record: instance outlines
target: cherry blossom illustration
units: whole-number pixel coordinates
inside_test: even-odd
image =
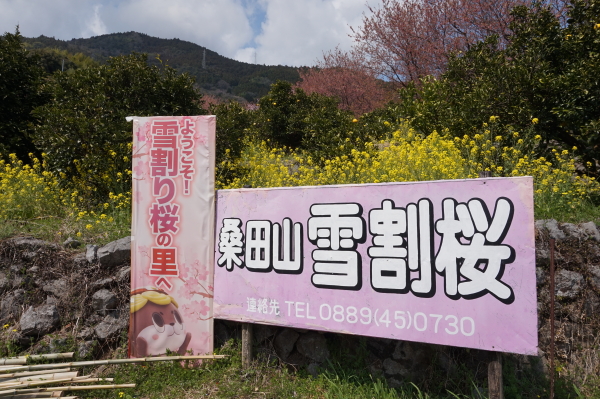
[[[142,178],[149,173],[149,163],[143,160],[139,160],[136,165],[133,169],[134,175],[137,177]]]

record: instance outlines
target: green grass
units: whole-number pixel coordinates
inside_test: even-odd
[[[115,377],[114,384],[137,383],[136,388],[132,389],[77,392],[81,398],[157,398],[301,398],[316,398],[331,399],[354,398],[358,399],[451,398],[465,398],[451,393],[431,396],[420,391],[415,385],[408,383],[400,389],[391,389],[384,379],[375,379],[363,371],[355,374],[351,364],[344,368],[331,364],[321,369],[318,377],[313,377],[303,369],[295,370],[274,360],[257,359],[248,370],[242,367],[239,342],[230,341],[217,353],[226,354],[229,358],[205,362],[199,367],[193,367],[187,362],[158,362],[145,365],[121,365],[108,368],[101,373],[105,377]]]
[[[106,221],[99,223],[92,217],[84,217],[78,220],[76,216],[65,216],[61,217],[49,215],[26,219],[10,219],[0,220],[0,239],[23,235],[27,235],[51,242],[62,243],[70,236],[84,243],[90,243],[101,245],[131,235],[131,209],[115,209],[108,215],[114,218],[112,222]]]

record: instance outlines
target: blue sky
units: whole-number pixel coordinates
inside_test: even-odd
[[[118,32],[136,31],[163,38],[177,38],[199,44],[230,58],[253,63],[255,58],[258,64],[300,66],[313,64],[323,53],[339,45],[343,49],[349,49],[352,42],[348,36],[351,26],[356,27],[360,25],[363,12],[367,12],[366,0],[125,0],[0,0],[0,32],[14,32],[15,26],[19,24],[22,35],[29,37],[44,35],[64,40]]]

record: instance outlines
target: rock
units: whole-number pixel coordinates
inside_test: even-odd
[[[25,269],[23,265],[21,264],[12,264],[11,266],[10,264],[9,270],[13,275],[21,274],[23,273]]]
[[[57,305],[59,302],[60,301],[56,298],[52,296],[47,296],[45,303],[48,304],[53,305]]]
[[[543,268],[539,267],[537,267],[536,270],[536,285],[538,286],[543,285],[546,281],[547,277],[547,273]]]
[[[93,358],[94,351],[97,345],[97,341],[86,341],[79,343],[77,350],[77,354],[79,359],[86,358]]]
[[[319,366],[317,363],[310,363],[307,367],[307,371],[311,376],[315,378],[318,376]]]
[[[90,284],[90,287],[92,290],[102,288],[107,286],[114,282],[114,279],[111,277],[107,278],[106,278],[99,280],[98,280]]]
[[[541,267],[545,267],[549,266],[550,260],[550,253],[548,249],[540,248],[536,248],[536,266]]]
[[[129,313],[123,311],[119,312],[111,312],[95,327],[94,331],[99,340],[106,340],[115,337],[119,335],[121,331],[127,327],[129,322]]]
[[[382,357],[386,357],[389,353],[390,350],[388,341],[380,338],[373,338],[368,340],[367,345],[368,349],[376,356],[381,358]]]
[[[579,273],[562,269],[556,274],[555,278],[555,282],[556,286],[555,288],[557,297],[569,298],[573,298],[577,296],[581,290],[584,280],[583,276]]]
[[[456,366],[454,362],[452,361],[451,357],[447,354],[443,352],[439,352],[437,358],[437,362],[440,367],[449,374],[454,374],[456,370]]]
[[[580,226],[580,227],[583,233],[587,236],[597,241],[600,241],[600,232],[597,227],[595,223],[590,221],[591,222],[583,223]]]
[[[227,327],[220,321],[222,320],[215,320],[214,323],[214,342],[216,346],[218,346],[222,345],[230,339],[230,336]]]
[[[9,281],[9,280],[5,273],[1,272],[0,273],[0,292],[1,292],[8,288],[10,284]]]
[[[124,238],[114,241],[98,249],[97,256],[101,266],[106,267],[113,267],[130,261],[131,251],[131,237],[124,237]]]
[[[592,265],[588,266],[588,268],[591,275],[590,282],[593,287],[597,290],[600,291],[600,266]]]
[[[75,266],[79,267],[83,267],[87,265],[88,263],[88,261],[86,257],[86,253],[79,253],[73,258],[73,262]]]
[[[101,289],[92,295],[92,307],[95,312],[102,315],[107,315],[108,311],[116,309],[118,302],[117,297],[110,291],[105,289]]]
[[[0,322],[4,323],[10,320],[15,320],[21,315],[22,311],[22,307],[25,301],[25,291],[22,289],[18,289],[7,295],[0,303]]]
[[[327,347],[327,343],[325,337],[321,334],[314,332],[309,332],[300,336],[296,343],[296,348],[298,352],[310,359],[317,362],[323,362],[329,358],[329,352]]]
[[[577,225],[570,223],[562,223],[561,227],[567,236],[574,238],[580,239],[585,237],[584,233],[581,230]]]
[[[36,308],[30,306],[20,319],[20,327],[22,335],[30,337],[38,337],[49,333],[59,326],[60,320],[58,310],[55,305],[44,304]]]
[[[18,288],[23,286],[24,282],[25,281],[23,277],[19,275],[15,275],[12,279],[12,287],[14,288]]]
[[[563,231],[559,228],[557,220],[552,219],[548,219],[546,220],[539,220],[535,221],[535,228],[539,231],[546,230],[551,238],[555,238],[557,240],[561,240],[567,238]]]
[[[86,245],[86,252],[85,256],[88,263],[92,263],[97,260],[97,253],[99,246],[90,244]]]
[[[390,388],[397,389],[402,388],[403,386],[402,382],[397,379],[392,377],[387,379],[388,385]]]
[[[592,318],[596,316],[600,313],[600,298],[594,293],[588,292],[585,297],[583,304],[583,308],[585,316],[589,318]]]
[[[120,282],[125,282],[130,280],[131,274],[131,269],[130,265],[125,267],[121,268],[118,272],[115,277],[116,280]]]
[[[89,327],[86,327],[77,333],[77,338],[83,339],[86,340],[92,338],[94,335],[94,329]]]
[[[33,266],[27,270],[27,274],[36,275],[39,271],[40,270],[38,266]]]
[[[30,251],[26,251],[21,253],[21,257],[24,261],[28,262],[32,262],[38,256],[38,252]]]
[[[67,239],[63,244],[64,247],[73,249],[81,246],[81,242],[71,237],[68,237]]]
[[[405,376],[407,375],[414,379],[418,379],[423,377],[422,372],[435,356],[431,345],[406,341],[398,341],[394,349],[392,356],[392,358],[406,370]]]
[[[49,282],[41,287],[44,292],[50,293],[57,297],[61,297],[65,295],[67,291],[68,285],[66,279],[58,279]]]
[[[285,363],[291,365],[299,367],[302,366],[306,366],[310,363],[310,359],[309,359],[297,351],[295,350],[285,359]]]
[[[267,340],[269,338],[275,335],[277,331],[277,327],[266,325],[255,324],[253,327],[253,335],[255,343],[260,344]]]
[[[49,349],[51,353],[59,353],[66,352],[65,346],[67,345],[67,339],[65,338],[58,338],[56,339],[51,339],[49,345]]]
[[[32,251],[52,249],[59,249],[58,245],[51,243],[38,239],[31,237],[16,237],[6,241],[10,243],[15,246],[17,250],[24,251]]]
[[[576,225],[571,223],[563,223],[561,226],[567,235],[579,239],[586,239],[590,238],[600,242],[600,233],[597,228],[594,222],[588,222],[580,225]]]
[[[300,334],[288,328],[284,328],[276,337],[274,342],[274,346],[275,350],[279,357],[285,359],[289,356],[293,349],[296,342],[299,338]]]
[[[396,375],[407,376],[409,373],[407,369],[399,363],[393,360],[388,358],[383,361],[383,367],[385,374],[390,375]]]

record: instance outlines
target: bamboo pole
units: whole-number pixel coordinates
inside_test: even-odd
[[[46,374],[42,374],[30,376],[26,376],[9,379],[4,381],[0,381],[0,385],[12,382],[29,381],[50,380],[55,379],[66,378],[77,377],[78,373],[77,370],[73,372],[54,373]]]
[[[11,372],[40,370],[64,367],[75,367],[90,366],[116,364],[137,363],[165,361],[193,360],[202,359],[221,359],[227,357],[226,355],[197,355],[193,356],[181,356],[159,357],[138,358],[130,359],[116,359],[92,361],[83,361],[66,363],[46,364],[23,366],[14,366],[0,370],[0,373],[5,372]]]
[[[34,360],[49,359],[58,359],[71,358],[74,356],[74,352],[67,352],[65,353],[54,353],[50,354],[30,355],[20,356],[17,358],[22,358]]]
[[[4,359],[0,359],[0,365],[22,365],[26,364],[27,360],[24,358],[2,358]]]
[[[17,394],[47,392],[66,391],[87,390],[110,389],[135,388],[136,384],[114,384],[112,385],[98,385],[76,386],[51,387],[45,388],[37,388],[18,390],[20,389],[12,389],[8,390],[0,391],[0,397]]]
[[[6,379],[23,377],[39,375],[47,373],[47,370],[38,370],[36,371],[22,372],[6,374],[0,374],[0,382],[4,381]],[[58,369],[54,370],[54,373],[67,372],[71,371],[71,368],[65,368],[63,369]]]
[[[6,383],[0,384],[0,388],[9,388],[30,387],[38,386],[40,385],[55,384],[67,382],[77,382],[80,380],[90,379],[91,377],[89,374],[88,376],[74,377],[62,378],[50,380],[36,381],[24,381],[13,383]]]
[[[77,396],[72,396],[62,397],[62,391],[57,391],[55,392],[48,392],[36,393],[24,394],[20,394],[9,396],[3,396],[3,399],[25,399],[46,398],[59,397],[63,399],[77,399]]]
[[[101,382],[113,382],[114,380],[114,378],[104,377],[92,377],[94,378],[90,378],[78,380],[75,382],[80,383]]]

